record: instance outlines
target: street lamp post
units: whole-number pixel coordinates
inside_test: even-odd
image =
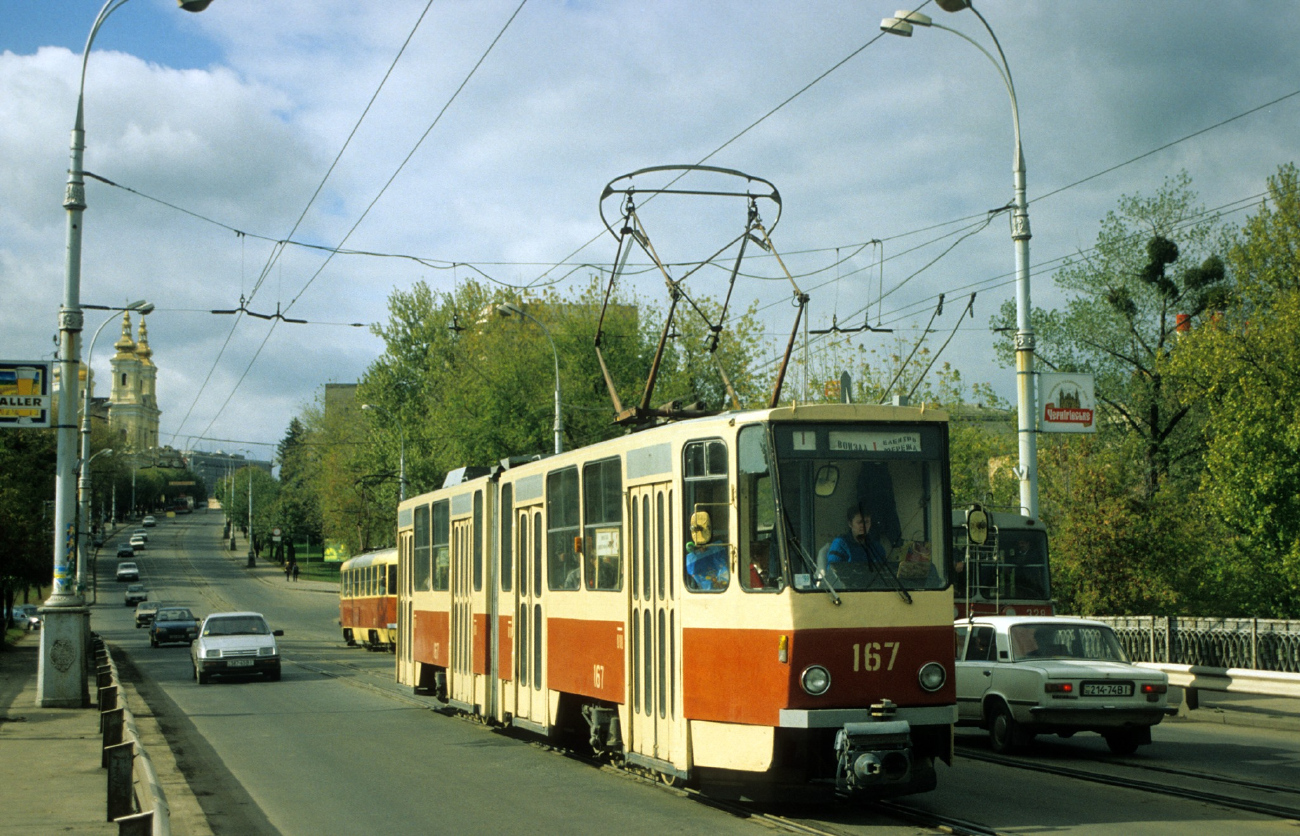
[[[86,207],[83,173],[84,131],[84,93],[86,69],[93,41],[108,16],[128,0],[108,0],[98,13],[83,49],[77,104],[70,145],[70,161],[63,205],[66,211],[65,280],[59,318],[59,370],[61,385],[58,414],[53,543],[53,577],[51,593],[44,606],[36,701],[41,707],[80,707],[87,702],[86,641],[88,612],[68,567],[76,546],[75,537],[76,502],[74,472],[76,462],[78,391],[75,383],[83,318],[80,302],[82,215]],[[177,0],[183,10],[203,11],[212,0]]]
[[[76,583],[78,591],[84,590],[86,581],[85,568],[88,564],[90,530],[91,474],[87,462],[95,457],[90,456],[91,436],[91,416],[90,412],[91,398],[91,361],[95,342],[105,326],[115,319],[115,315],[107,318],[96,330],[87,348],[85,366],[85,380],[82,399],[81,449],[80,458],[83,464],[80,470],[78,487],[80,500],[79,519],[79,552],[76,570]],[[137,311],[143,315],[152,312],[154,305],[143,300],[139,300],[121,308],[106,308],[115,311]]]
[[[404,458],[405,434],[401,421],[394,419],[392,413],[380,406],[366,403],[361,406],[362,410],[371,411],[377,411],[389,416],[390,420],[394,420],[399,432],[399,501],[404,501],[406,497],[406,480]]]
[[[90,487],[91,483],[90,476],[91,463],[102,455],[109,455],[113,453],[112,448],[104,448],[87,458],[83,455],[79,463],[79,482],[81,494],[80,521],[81,530],[80,535],[81,548],[76,567],[76,586],[78,593],[84,597],[87,582],[90,551]]]
[[[883,19],[880,29],[888,33],[910,38],[914,26],[937,28],[955,34],[975,46],[993,63],[1005,85],[1011,102],[1015,143],[1013,165],[1014,186],[1011,221],[1011,235],[1015,251],[1017,329],[1015,339],[1017,379],[1020,499],[1021,512],[1031,517],[1038,517],[1038,483],[1034,362],[1035,339],[1031,321],[1029,254],[1030,228],[1026,195],[1026,170],[1022,145],[1018,105],[1010,68],[996,35],[982,15],[966,0],[937,0],[939,6],[950,13],[968,9],[976,15],[992,39],[998,54],[997,59],[978,43],[961,32],[936,23],[926,15],[908,11],[896,11],[895,17]]]
[[[558,360],[558,353],[553,339],[549,331],[541,322],[518,306],[508,302],[497,305],[495,311],[503,317],[518,316],[530,320],[542,330],[550,343],[553,353],[555,365],[554,406],[554,422],[553,426],[554,442],[554,454],[563,453],[563,442],[562,437],[563,427],[561,405],[560,374]]]
[[[248,457],[248,477],[249,481],[248,488],[248,529],[247,533],[248,547],[248,552],[247,559],[249,568],[253,568],[255,564],[254,537],[253,520],[253,482],[252,455],[251,451],[244,451]]]

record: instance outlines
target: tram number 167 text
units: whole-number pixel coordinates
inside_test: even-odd
[[[901,646],[899,642],[872,642],[853,645],[853,668],[855,672],[863,670],[870,672],[885,670],[893,670],[897,655]]]

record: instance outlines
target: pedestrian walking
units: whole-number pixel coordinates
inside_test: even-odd
[[[299,570],[299,566],[296,562],[292,564],[292,578],[294,582],[298,581],[300,569]]]
[[[286,564],[284,568],[284,572],[286,577],[286,581],[289,581],[291,577],[291,570],[294,564]]]

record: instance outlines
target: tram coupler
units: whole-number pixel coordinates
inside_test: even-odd
[[[594,751],[599,753],[611,751],[619,751],[622,745],[620,724],[617,709],[588,704],[582,707],[582,714],[588,725],[590,733],[589,742]]]
[[[909,783],[912,778],[912,748],[910,723],[903,720],[892,721],[847,723],[837,732],[835,744],[837,760],[836,789],[841,792],[851,794],[864,790]]]

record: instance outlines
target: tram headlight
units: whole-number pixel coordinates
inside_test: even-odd
[[[921,687],[928,692],[938,691],[945,685],[947,678],[947,671],[942,665],[936,662],[929,662],[922,666],[918,673],[918,680]]]
[[[813,665],[804,670],[800,678],[800,683],[805,692],[813,696],[821,696],[827,692],[831,684],[831,677],[827,669],[819,665]]]

